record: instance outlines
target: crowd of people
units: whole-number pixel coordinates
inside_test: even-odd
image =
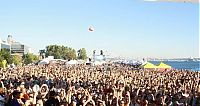
[[[41,66],[35,65],[30,65],[8,69],[0,69],[0,76],[1,80],[0,83],[0,106],[200,106],[200,72],[176,70],[172,69],[167,71],[143,70],[145,69],[136,70],[130,66],[118,64],[107,64],[99,66],[81,65],[64,65],[58,64]]]

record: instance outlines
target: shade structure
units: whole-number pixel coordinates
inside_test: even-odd
[[[48,59],[44,59],[37,64],[42,65],[44,65],[49,64],[49,60]]]
[[[166,64],[162,62],[157,66],[157,68],[166,69],[171,69],[171,66]]]
[[[140,68],[149,69],[156,69],[158,67],[153,64],[149,62],[147,62],[147,63],[141,66],[140,67]]]
[[[73,65],[77,64],[77,61],[76,60],[71,60],[65,63],[69,65]]]

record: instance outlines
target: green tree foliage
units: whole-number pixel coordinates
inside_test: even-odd
[[[87,59],[86,49],[84,48],[82,48],[77,51],[78,53],[78,59],[82,59],[83,60]]]
[[[24,64],[28,64],[36,62],[39,60],[37,56],[31,53],[28,53],[23,56]]]
[[[12,62],[12,60],[10,52],[8,49],[1,49],[0,54],[0,65],[2,68],[2,61],[5,60],[7,61],[7,64],[11,64]]]
[[[12,55],[12,62],[16,65],[20,65],[22,62],[22,57],[19,55]]]
[[[50,45],[46,47],[46,56],[54,56],[55,59],[65,59],[69,60],[76,59],[76,53],[75,49],[68,47],[56,45]]]
[[[2,67],[2,61],[5,60],[7,61],[7,64],[11,64],[14,63],[16,65],[20,65],[22,62],[23,60],[25,64],[27,64],[32,63],[38,61],[38,57],[36,55],[32,54],[25,54],[23,57],[23,58],[19,55],[11,55],[10,51],[6,49],[1,49],[0,54],[0,67]]]

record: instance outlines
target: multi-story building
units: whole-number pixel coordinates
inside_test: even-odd
[[[11,45],[7,43],[5,43],[7,42],[0,39],[0,51],[2,49],[6,49],[11,50]]]
[[[30,49],[30,48],[25,45],[22,44],[18,42],[14,42],[16,43],[11,44],[11,54],[21,54],[21,55],[29,53]]]
[[[11,46],[11,54],[14,54],[23,55],[31,52],[31,48],[25,45],[20,43],[21,42],[17,42],[13,40],[11,35],[8,35],[7,41]]]

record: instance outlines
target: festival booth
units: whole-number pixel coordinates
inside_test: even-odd
[[[157,66],[157,70],[160,71],[170,70],[172,67],[169,65],[166,64],[162,62]]]
[[[149,62],[147,62],[147,63],[139,67],[145,70],[154,70],[158,67],[153,64]]]

